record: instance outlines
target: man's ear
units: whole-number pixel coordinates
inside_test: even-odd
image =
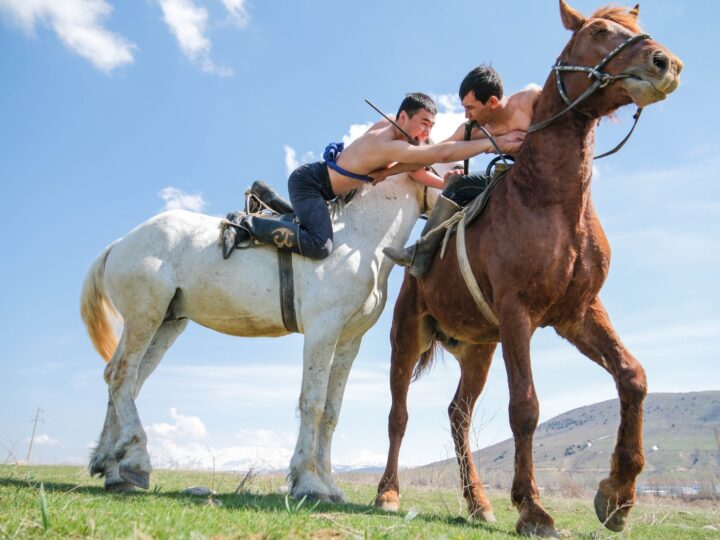
[[[493,95],[489,97],[487,104],[492,108],[493,108],[497,107],[499,103],[499,99],[497,98],[498,97]]]
[[[401,111],[397,118],[397,121],[400,122],[406,122],[408,118],[408,116],[407,111],[403,111],[405,110]]]

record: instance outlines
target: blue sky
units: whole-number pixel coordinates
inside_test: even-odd
[[[368,97],[391,113],[408,90],[452,97],[465,73],[480,63],[490,62],[502,73],[508,93],[545,80],[549,67],[570,35],[562,28],[555,0],[491,2],[449,0],[445,2],[269,2],[234,0],[64,0],[0,0],[0,229],[3,263],[0,267],[0,326],[3,344],[0,385],[0,458],[9,450],[24,460],[36,407],[44,409],[32,461],[83,463],[102,426],[106,401],[102,362],[88,341],[79,316],[79,291],[88,266],[106,245],[165,207],[182,206],[220,216],[241,206],[243,189],[258,177],[285,193],[288,167],[319,155],[324,145],[378,118],[362,99]],[[715,105],[718,79],[711,54],[719,11],[714,1],[644,1],[640,14],[647,31],[685,60],[682,87],[666,101],[647,108],[632,140],[620,154],[597,162],[592,195],[613,248],[613,264],[602,297],[621,336],[647,369],[651,392],[718,389],[720,217],[718,109]],[[230,463],[267,455],[280,462],[291,454],[297,429],[296,406],[300,383],[301,337],[238,340],[190,324],[143,389],[138,405],[157,464],[208,465],[210,452]],[[383,463],[387,445],[389,335],[392,307],[403,274],[396,268],[391,275],[388,308],[364,341],[350,378],[333,451],[335,463]],[[533,363],[543,419],[577,406],[615,397],[612,379],[547,329],[533,341]],[[453,455],[445,410],[457,383],[457,363],[449,355],[410,390],[410,422],[400,461],[417,465]],[[508,437],[506,381],[502,362],[496,360],[477,414],[475,445],[484,446]],[[611,148],[630,127],[630,107],[598,129],[598,150]],[[456,103],[445,97],[442,129],[457,121]],[[577,0],[572,5],[587,14],[600,5],[593,1]]]

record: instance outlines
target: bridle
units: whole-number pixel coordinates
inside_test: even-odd
[[[532,125],[528,128],[527,133],[532,133],[545,128],[554,123],[561,117],[571,110],[592,118],[588,113],[577,109],[577,106],[583,102],[598,90],[604,88],[610,84],[622,79],[634,77],[633,75],[622,73],[615,75],[611,75],[602,71],[608,63],[624,49],[633,44],[642,40],[651,39],[650,35],[644,33],[633,35],[607,54],[594,66],[577,66],[565,65],[558,60],[551,68],[556,74],[556,84],[559,94],[567,106],[561,112],[546,120]],[[583,72],[588,73],[588,78],[594,78],[593,83],[579,96],[574,101],[568,97],[561,79],[561,72]],[[613,149],[593,158],[598,159],[615,153],[621,149],[633,133],[642,112],[642,107],[638,107],[637,112],[633,115],[634,123],[626,137]]]

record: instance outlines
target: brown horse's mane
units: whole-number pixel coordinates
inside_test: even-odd
[[[619,6],[605,6],[597,10],[592,14],[591,18],[603,18],[617,23],[623,26],[629,30],[636,33],[642,33],[642,29],[635,15],[631,14],[628,8]]]

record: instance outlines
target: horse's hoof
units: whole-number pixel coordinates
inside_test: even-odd
[[[619,508],[612,504],[608,498],[598,491],[594,499],[594,505],[597,516],[599,520],[605,527],[614,532],[619,532],[623,531],[626,525],[626,520],[629,509],[628,507],[623,508]]]
[[[492,510],[485,511],[480,511],[475,513],[470,516],[470,519],[473,521],[490,523],[494,523],[497,521]]]
[[[119,473],[123,480],[140,488],[145,489],[149,489],[149,473],[143,472],[144,471],[133,470],[122,464],[119,465]]]
[[[559,534],[554,526],[538,523],[539,524],[526,522],[522,523],[518,522],[516,529],[517,533],[523,536],[533,537],[532,536],[543,538],[560,538]]]
[[[377,509],[389,512],[399,512],[399,499],[389,497],[388,494],[377,495],[375,502],[375,506]]]
[[[104,487],[105,491],[109,493],[130,493],[135,491],[135,486],[128,482],[122,480],[118,481],[111,482],[106,480]]]

